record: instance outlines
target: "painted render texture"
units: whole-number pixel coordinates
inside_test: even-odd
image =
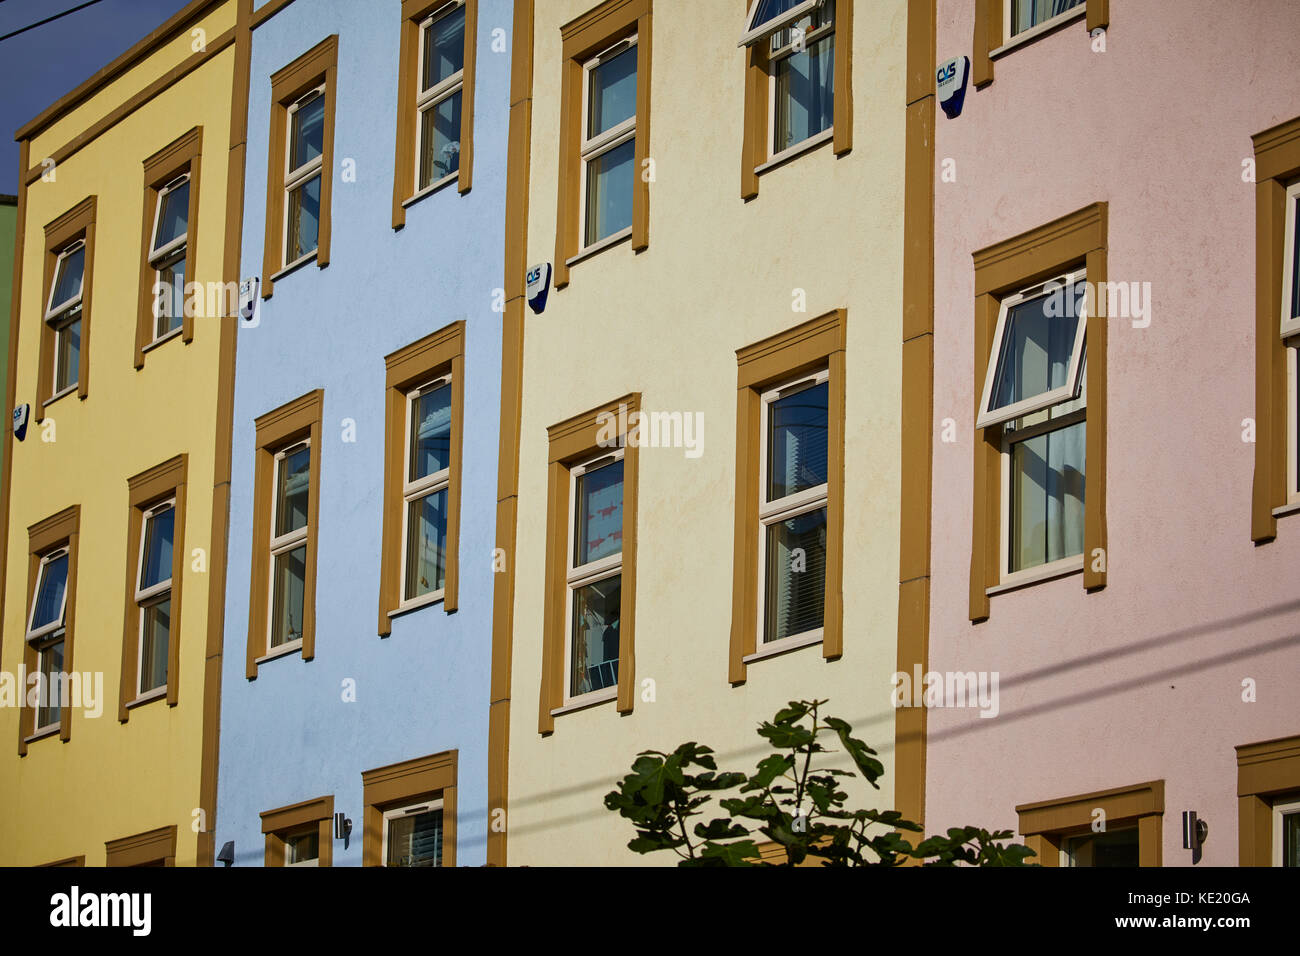
[[[241,275],[262,274],[271,76],[333,33],[339,36],[334,152],[331,255],[326,269],[311,263],[276,280],[272,297],[261,302],[259,324],[239,330],[235,392],[229,574],[227,586],[217,847],[234,840],[236,866],[263,864],[260,813],[327,795],[354,823],[349,849],[336,840],[333,865],[361,865],[364,771],[449,750],[457,750],[457,865],[480,865],[485,860],[488,716],[494,502],[497,461],[501,332],[493,296],[501,287],[509,66],[509,53],[492,51],[494,29],[510,34],[509,0],[480,0],[478,19],[473,189],[462,196],[452,184],[410,206],[400,232],[391,227],[399,52],[399,4],[359,4],[341,0],[298,0],[253,30]],[[449,615],[440,602],[393,619],[391,637],[377,636],[385,441],[385,356],[459,319],[466,322],[459,607]],[[320,489],[315,658],[305,662],[298,653],[263,663],[252,682],[245,675],[252,537],[255,418],[317,388],[324,389]],[[347,681],[355,682],[355,702],[344,702]]]
[[[1249,4],[1249,15],[1225,17],[1211,0],[1153,0],[1140,4],[1113,3],[1104,52],[1096,52],[1081,19],[995,59],[992,86],[969,90],[959,119],[939,117],[936,137],[934,466],[930,670],[1000,672],[1000,713],[986,720],[974,709],[930,709],[926,824],[931,832],[969,822],[1017,830],[1016,806],[1156,780],[1164,780],[1163,865],[1190,865],[1192,853],[1182,849],[1180,813],[1194,809],[1210,826],[1201,866],[1236,865],[1238,859],[1236,746],[1300,733],[1294,690],[1300,678],[1294,569],[1300,554],[1300,517],[1279,518],[1276,541],[1257,547],[1251,540],[1252,444],[1243,441],[1244,420],[1255,416],[1256,192],[1242,165],[1254,156],[1250,136],[1300,114],[1300,88],[1281,64],[1292,62],[1296,9],[1284,0]],[[974,271],[971,253],[1096,202],[1108,203],[1109,280],[1150,284],[1150,326],[1117,316],[1109,319],[1107,468],[1108,578],[1104,589],[1086,594],[1079,573],[993,596],[987,622],[968,621],[974,412],[982,385],[973,375]],[[971,52],[974,2],[938,0],[938,60]],[[956,420],[956,443],[940,439],[946,418]],[[1256,702],[1243,701],[1243,681],[1256,682]],[[941,178],[950,159],[956,181]]]

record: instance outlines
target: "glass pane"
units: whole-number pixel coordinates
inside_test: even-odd
[[[290,836],[286,841],[286,865],[293,865],[317,861],[319,857],[319,834],[317,830],[312,832]]]
[[[1283,858],[1280,862],[1283,867],[1300,867],[1300,811],[1284,814],[1281,821]]]
[[[301,640],[303,623],[306,546],[301,546],[274,557],[272,630],[270,637],[270,647],[274,648],[283,644]]]
[[[1093,833],[1068,839],[1066,848],[1069,865],[1081,867],[1137,867],[1139,863],[1139,834],[1135,827],[1100,833]]]
[[[306,526],[308,518],[310,467],[310,446],[303,446],[283,457],[278,463],[275,538]]]
[[[767,553],[764,643],[812,631],[823,626],[825,586],[826,508],[821,508],[766,527]]]
[[[767,501],[775,501],[794,493],[827,483],[828,400],[829,390],[826,381],[771,402],[768,406],[768,474]]]
[[[1010,499],[1010,571],[1022,570],[1083,553],[1085,481],[1086,422],[1079,423],[1015,443],[1011,450]]]
[[[1081,280],[1070,287],[1023,302],[1011,308],[1007,316],[989,410],[1003,408],[1068,384],[1067,377],[1085,294],[1085,283]]]
[[[61,694],[62,688],[60,678],[62,671],[64,655],[64,642],[60,640],[42,649],[39,654],[39,669],[42,676],[41,689],[35,725],[39,728],[47,727],[59,723],[61,716]]]
[[[32,628],[34,630],[63,620],[63,607],[67,581],[69,555],[65,553],[60,556],[44,564],[41,574],[41,579],[37,591]]]
[[[792,9],[804,0],[762,0],[752,22],[752,27],[756,28],[761,26],[778,16]]]
[[[422,189],[458,171],[462,113],[462,90],[457,91],[421,113],[421,137],[420,172],[418,188]]]
[[[77,383],[79,379],[79,368],[81,337],[80,308],[74,313],[79,317],[57,330],[55,391],[59,392]]]
[[[321,177],[317,175],[291,190],[289,197],[288,229],[289,233],[286,245],[286,264],[291,263],[317,249],[320,208]]]
[[[587,138],[591,139],[633,117],[636,110],[636,89],[637,47],[634,45],[597,66],[589,71],[589,98],[587,128]]]
[[[826,35],[800,52],[795,52],[777,62],[776,74],[775,113],[773,151],[777,153],[830,128],[833,122],[834,78],[834,35]]]
[[[409,481],[415,481],[437,473],[449,467],[449,460],[451,436],[451,407],[452,391],[451,384],[447,383],[422,394],[411,402]]]
[[[143,590],[170,579],[172,575],[172,558],[175,511],[173,507],[147,518],[145,523],[139,587]]]
[[[631,139],[602,154],[588,163],[585,244],[589,245],[629,227],[632,221],[633,185],[635,141]]]
[[[570,695],[575,697],[616,685],[618,676],[621,580],[621,574],[573,590],[573,623],[570,684]]]
[[[154,251],[187,233],[188,212],[190,184],[188,180],[183,184],[160,198],[161,204],[153,246]]]
[[[289,172],[296,170],[322,154],[325,111],[325,95],[321,93],[294,111],[291,124]]]
[[[574,566],[576,568],[608,556],[621,552],[623,526],[623,488],[624,462],[620,460],[586,473],[577,478]]]
[[[166,685],[170,627],[170,594],[165,600],[142,608],[142,626],[139,691],[142,694]]]
[[[1085,0],[1012,0],[1012,36],[1032,27],[1085,2]]]
[[[181,326],[183,321],[185,300],[185,272],[187,263],[186,256],[182,256],[170,260],[158,269],[155,287],[155,338],[160,338]]]
[[[465,35],[465,7],[461,6],[450,14],[440,17],[424,30],[424,58],[420,90],[428,90],[462,70],[463,66]]]
[[[386,865],[397,867],[440,867],[442,862],[443,813],[441,809],[437,809],[390,819],[389,823]]]
[[[74,298],[81,293],[85,260],[85,245],[62,259],[54,286],[54,291],[51,302],[51,307],[56,308]]]
[[[1300,318],[1300,196],[1297,196],[1292,212],[1294,227],[1292,258],[1292,278],[1291,317]]]
[[[444,489],[408,503],[405,590],[404,599],[410,600],[443,588],[445,583],[446,520],[447,491]]]

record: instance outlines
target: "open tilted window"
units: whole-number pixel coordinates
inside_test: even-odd
[[[68,576],[70,559],[69,547],[64,546],[41,556],[27,632],[27,640],[37,659],[37,670],[41,677],[33,733],[39,735],[56,729],[60,723],[62,702],[59,698],[60,676],[63,670]]]
[[[57,397],[75,387],[79,380],[81,345],[82,292],[85,267],[86,242],[80,239],[70,244],[58,254],[53,281],[44,319],[54,333],[53,397]]]
[[[156,342],[180,331],[183,325],[188,252],[188,223],[190,203],[190,177],[187,172],[169,183],[159,192],[149,255],[150,266],[154,273],[154,295],[153,324],[151,341]]]

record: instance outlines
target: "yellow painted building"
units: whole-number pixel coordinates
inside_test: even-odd
[[[0,700],[0,863],[11,866],[50,863],[191,865],[212,851],[200,834],[211,823],[219,691],[220,621],[210,630],[209,607],[220,609],[230,422],[219,420],[222,371],[233,362],[234,318],[220,318],[231,256],[227,241],[228,193],[240,190],[242,109],[232,128],[232,101],[239,102],[236,38],[247,21],[236,0],[195,0],[113,63],[19,131],[22,164],[8,406],[30,408],[23,441],[6,430],[5,543]],[[49,682],[39,679],[30,700],[24,674],[59,669],[76,674],[55,712]]]
[[[868,805],[919,810],[899,782],[890,676],[922,630],[924,577],[899,562],[928,529],[900,517],[928,509],[928,426],[903,438],[906,415],[929,422],[929,334],[905,345],[905,157],[910,145],[926,165],[925,116],[932,116],[932,5],[902,1],[805,4],[686,3],[682,0],[520,0],[516,3],[502,449],[498,546],[513,559],[499,578],[494,650],[491,801],[509,811],[492,833],[489,860],[512,865],[670,863],[671,853],[640,857],[625,848],[634,830],[601,801],[640,751],[697,740],[718,750],[720,768],[751,770],[762,751],[754,728],[788,700],[818,697],[882,755],[888,774]],[[786,388],[822,406],[824,480],[784,498],[760,479],[775,446],[764,436]],[[824,559],[824,591],[815,594],[789,577],[764,578],[766,541],[776,555],[804,542],[814,575]],[[555,280],[542,314],[525,310],[524,266],[551,262]],[[644,414],[641,438],[610,443],[600,426],[623,431],[619,412]],[[591,533],[620,479],[622,526]],[[747,23],[747,10],[797,7],[812,18]],[[783,539],[774,526],[789,503],[806,520]],[[518,429],[518,466],[507,460],[512,427]],[[913,207],[914,227],[924,229],[929,211]],[[811,77],[821,92],[788,92]],[[904,411],[905,384],[921,404]],[[919,77],[908,95],[909,56]],[[803,59],[789,27],[803,32]]]

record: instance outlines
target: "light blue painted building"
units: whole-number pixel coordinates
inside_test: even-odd
[[[233,840],[235,865],[326,862],[479,865],[485,861],[493,545],[500,405],[502,271],[509,94],[510,0],[436,0],[417,10],[396,0],[295,0],[253,29],[241,274],[261,278],[258,311],[238,329],[216,838],[218,849]],[[332,838],[330,815],[341,812],[354,823],[348,845]]]

